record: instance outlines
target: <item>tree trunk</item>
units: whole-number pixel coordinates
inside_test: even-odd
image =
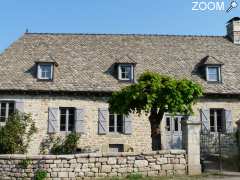
[[[153,151],[158,150],[162,149],[161,148],[161,139],[160,124],[162,120],[164,113],[165,112],[159,111],[155,108],[156,109],[152,109],[150,114],[149,119],[151,127],[151,131],[152,145],[152,149]]]

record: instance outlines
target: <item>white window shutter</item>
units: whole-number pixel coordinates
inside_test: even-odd
[[[98,134],[104,135],[102,134],[107,134],[108,130],[109,113],[109,112],[108,108],[99,108],[98,111]]]
[[[84,134],[85,133],[84,118],[84,113],[85,115],[84,109],[76,109],[75,114],[75,129],[76,133]]]
[[[15,104],[15,109],[19,112],[23,113],[24,111],[24,102],[22,101],[16,101]]]
[[[200,109],[200,115],[202,123],[202,131],[205,132],[210,132],[210,110],[208,109]]]
[[[51,107],[50,109],[49,107],[48,116],[48,133],[55,133],[59,132],[60,124],[59,118],[60,118],[59,112],[59,108],[55,108]]]
[[[225,120],[226,121],[222,121],[224,122],[224,126],[223,127],[225,128],[223,129],[225,133],[232,133],[233,131],[233,123],[232,114],[231,110],[224,109],[226,110],[224,110],[225,118],[224,116]]]
[[[132,115],[130,114],[128,115],[124,115],[124,133],[127,134],[132,134]]]

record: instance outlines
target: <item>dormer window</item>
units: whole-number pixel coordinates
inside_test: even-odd
[[[207,66],[206,69],[206,73],[207,81],[210,82],[220,82],[221,80],[221,71],[220,66]]]
[[[37,66],[37,78],[41,80],[52,80],[53,78],[53,63],[38,63]]]
[[[119,64],[118,67],[118,79],[124,81],[132,81],[133,79],[133,65],[129,64]]]

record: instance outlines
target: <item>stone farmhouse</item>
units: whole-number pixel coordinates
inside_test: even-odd
[[[140,74],[147,70],[173,76],[177,78],[186,78],[202,84],[204,91],[204,95],[194,107],[195,116],[202,120],[202,128],[212,133],[222,132],[233,132],[235,125],[235,121],[239,120],[240,114],[240,18],[235,17],[227,23],[227,36],[188,36],[170,35],[100,34],[71,34],[49,33],[26,33],[0,55],[0,125],[4,126],[9,115],[16,110],[31,114],[39,131],[34,135],[28,154],[38,154],[41,142],[50,134],[54,134],[64,136],[70,132],[75,131],[81,134],[79,148],[89,148],[105,152],[125,151],[144,152],[152,150],[152,141],[148,117],[144,115],[140,116],[133,114],[126,116],[109,112],[107,101],[112,92],[119,90],[123,87],[136,82]],[[162,149],[181,148],[181,121],[184,115],[171,116],[166,113],[161,126],[161,136],[153,137],[156,144],[155,149],[160,148],[160,141]]]

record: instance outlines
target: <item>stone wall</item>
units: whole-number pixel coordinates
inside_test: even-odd
[[[0,95],[0,100],[8,100],[19,101],[23,103],[24,112],[31,113],[34,121],[38,129],[37,133],[33,136],[33,140],[30,144],[28,154],[39,154],[40,146],[41,142],[48,137],[48,107],[67,107],[84,108],[85,114],[84,118],[85,128],[85,134],[81,135],[79,143],[79,148],[84,148],[88,146],[94,149],[97,149],[102,152],[108,152],[109,144],[123,144],[125,149],[133,149],[134,152],[144,152],[151,151],[151,137],[150,124],[147,116],[143,114],[140,118],[138,115],[134,115],[132,119],[132,126],[133,130],[132,134],[110,133],[105,134],[107,135],[98,135],[98,108],[108,108],[107,97],[99,97],[69,96],[71,97],[63,96],[50,96],[46,95],[40,96],[33,96],[27,95],[23,96],[11,95],[10,96]],[[63,136],[67,135],[63,131],[55,135]]]
[[[222,109],[226,109],[231,110],[232,114],[233,121],[233,125],[236,129],[236,125],[235,122],[240,119],[240,102],[239,98],[229,98],[225,97],[227,98],[212,98],[214,99],[207,98],[209,99],[204,98],[200,99],[193,107],[194,115],[200,117],[199,110],[202,109],[218,108]]]
[[[39,168],[47,171],[49,179],[57,179],[61,178],[72,179],[87,177],[95,177],[118,176],[124,176],[133,173],[138,173],[149,176],[155,176],[177,175],[186,174],[187,171],[186,154],[184,150],[165,150],[161,151],[157,151],[139,154],[133,153],[95,154],[87,154],[65,155],[36,155],[32,156],[20,155],[0,155],[0,175],[1,179],[30,179],[34,177],[35,173]],[[28,160],[29,164],[26,168],[21,166],[21,162],[26,159]]]
[[[85,108],[85,118],[84,116],[85,123],[86,133],[81,136],[79,143],[79,148],[83,148],[88,146],[91,148],[98,149],[102,152],[108,152],[109,144],[123,144],[126,148],[124,149],[130,149],[137,153],[151,151],[151,145],[150,124],[148,118],[144,113],[140,116],[136,115],[133,116],[132,127],[133,130],[131,135],[116,133],[109,133],[105,135],[98,135],[98,108],[104,108],[108,107],[107,101],[107,97],[99,97],[69,96],[62,96],[34,95],[0,95],[0,100],[10,100],[19,101],[23,102],[24,106],[24,111],[27,113],[31,113],[34,120],[38,129],[38,133],[33,136],[33,140],[30,145],[28,153],[31,154],[39,154],[40,146],[41,142],[48,137],[47,129],[48,125],[48,107],[68,107]],[[239,120],[240,116],[240,99],[234,99],[226,98],[224,99],[201,99],[193,106],[195,116],[199,117],[199,109],[204,108],[226,108],[232,111],[233,122]],[[57,135],[65,136],[64,132]],[[162,125],[162,131],[164,128]],[[235,126],[235,123],[232,124]]]

